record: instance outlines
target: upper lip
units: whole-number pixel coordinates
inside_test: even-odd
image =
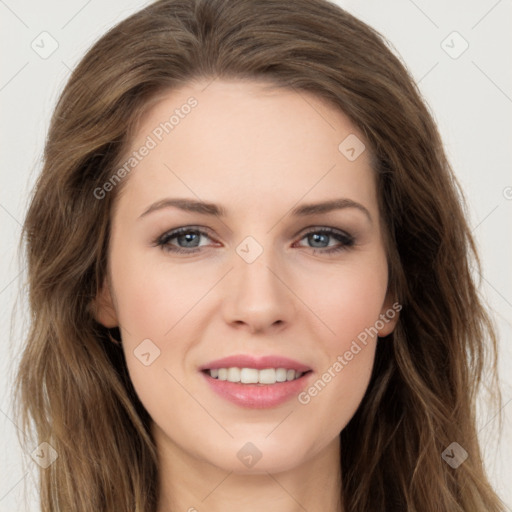
[[[222,368],[228,368],[232,367],[261,369],[272,368],[278,368],[293,369],[299,372],[306,372],[312,369],[308,366],[292,359],[276,355],[258,356],[245,355],[242,354],[238,355],[234,355],[212,361],[201,366],[200,371]]]

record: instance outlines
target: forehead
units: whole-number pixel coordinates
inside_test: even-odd
[[[132,206],[155,200],[166,195],[193,197],[249,208],[252,203],[268,209],[275,203],[291,206],[303,197],[309,201],[345,196],[372,204],[375,200],[375,182],[368,150],[364,150],[364,139],[350,120],[338,108],[310,93],[291,89],[278,89],[269,84],[244,81],[225,81],[217,79],[212,82],[194,83],[161,96],[147,111],[133,139],[125,161],[134,153],[140,153],[130,170],[123,196]]]

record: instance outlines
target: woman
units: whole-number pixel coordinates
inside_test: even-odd
[[[45,163],[25,221],[32,325],[18,375],[20,412],[26,429],[33,420],[45,467],[41,472],[41,510],[92,511],[258,510],[409,511],[503,511],[484,473],[475,427],[475,398],[485,363],[495,364],[495,337],[471,276],[471,262],[478,263],[457,188],[433,121],[407,71],[373,30],[327,1],[160,0],[119,24],[94,45],[77,67],[56,106],[45,151]]]

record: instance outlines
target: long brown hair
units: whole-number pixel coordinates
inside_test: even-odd
[[[99,200],[93,193],[113,176],[147,106],[160,95],[198,79],[232,78],[265,81],[275,86],[313,93],[343,111],[365,136],[374,159],[380,209],[386,231],[391,290],[403,306],[396,331],[378,347],[372,379],[359,409],[341,434],[342,497],[346,512],[416,511],[485,512],[504,510],[485,476],[475,425],[475,397],[487,367],[495,384],[496,342],[492,325],[479,298],[472,272],[479,264],[463,207],[462,195],[445,156],[439,134],[412,78],[378,33],[337,6],[324,0],[160,0],[118,24],[91,48],[73,72],[56,106],[46,143],[43,168],[34,191],[24,228],[27,258],[31,325],[17,378],[19,413],[25,432],[34,428],[36,443],[47,442],[58,452],[58,461],[39,473],[42,512],[156,511],[158,494],[157,461],[148,415],[131,386],[121,348],[109,341],[114,334],[96,322],[91,307],[106,274],[111,211],[122,184]],[[455,441],[470,455],[456,470],[446,463],[440,454]]]

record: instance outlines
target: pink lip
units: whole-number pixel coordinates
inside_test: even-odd
[[[312,373],[311,368],[294,360],[279,356],[269,356],[257,357],[246,355],[235,355],[207,363],[199,368],[207,383],[213,391],[225,399],[241,407],[259,409],[276,407],[297,396],[306,386]],[[206,370],[231,367],[263,369],[268,368],[280,368],[293,369],[299,372],[309,372],[297,379],[268,385],[233,383],[212,378]]]
[[[213,378],[206,372],[202,372],[202,374],[213,391],[225,399],[239,406],[247,408],[259,409],[276,407],[284,403],[297,396],[300,392],[304,390],[312,372],[306,374],[295,380],[272,384],[270,385],[234,383]]]
[[[301,363],[291,359],[275,355],[256,357],[248,355],[234,355],[207,363],[198,369],[202,370],[224,368],[234,367],[243,368],[266,369],[264,368],[278,368],[293,369],[299,372],[305,372],[311,370],[311,368]]]

